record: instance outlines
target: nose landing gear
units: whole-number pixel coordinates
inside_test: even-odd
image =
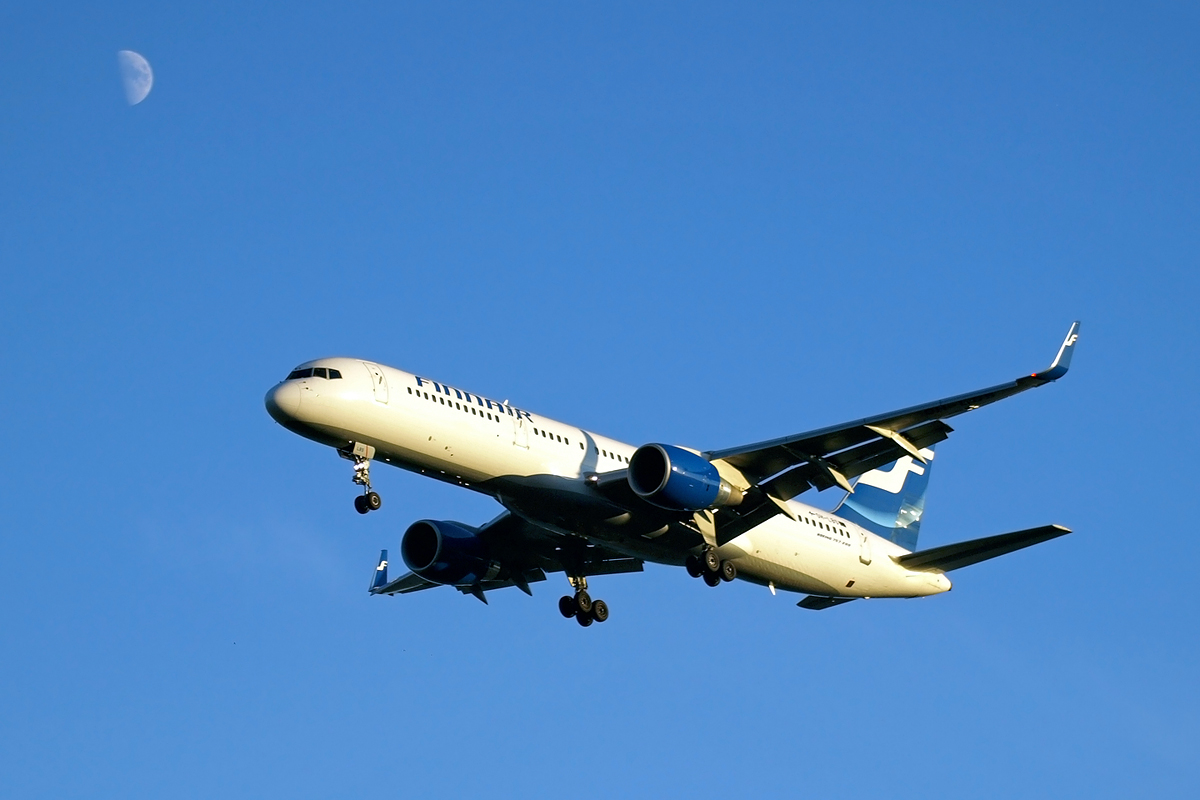
[[[609,616],[609,611],[605,601],[598,599],[593,600],[587,592],[587,583],[586,578],[567,577],[576,592],[574,596],[568,595],[561,597],[559,601],[559,611],[566,618],[574,617],[580,626],[587,627],[596,622],[605,622]]]
[[[371,459],[375,452],[375,447],[354,443],[350,449],[338,449],[339,455],[354,462],[352,482],[363,487],[364,493],[354,498],[354,506],[358,513],[363,514],[380,509],[382,502],[380,495],[372,490],[369,471]]]
[[[714,587],[723,582],[733,581],[737,575],[737,568],[733,561],[727,560],[721,560],[714,547],[706,546],[700,555],[689,555],[686,560],[685,566],[690,576],[703,579],[708,586]]]

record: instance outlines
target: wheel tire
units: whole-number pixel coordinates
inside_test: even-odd
[[[603,623],[609,618],[609,610],[605,601],[597,599],[593,601],[590,615],[597,622]]]
[[[721,567],[720,576],[723,581],[729,582],[734,580],[737,575],[737,569],[735,564],[731,561],[726,560],[722,562]]]
[[[361,514],[367,514],[370,510],[367,506],[367,502],[365,496],[359,495],[354,498],[354,506],[356,511]]]
[[[593,605],[590,595],[584,590],[579,590],[573,598],[575,604],[578,609],[580,618],[590,615]]]
[[[693,578],[698,578],[702,575],[703,571],[702,563],[698,557],[694,555],[688,555],[685,563],[685,567],[689,575]]]
[[[707,572],[715,574],[719,572],[721,565],[721,560],[714,549],[706,549],[702,557],[702,562],[704,567]]]
[[[711,587],[715,587],[721,583],[722,581],[720,574],[713,572],[706,572],[703,576],[704,582]]]
[[[577,606],[572,596],[562,596],[557,604],[560,612],[564,618],[570,618],[576,616],[577,612]]]
[[[368,509],[372,511],[377,510],[381,507],[382,503],[380,495],[372,491],[365,495],[365,501]]]
[[[593,624],[593,619],[590,615],[580,614],[575,617],[580,626],[584,627],[588,627]]]

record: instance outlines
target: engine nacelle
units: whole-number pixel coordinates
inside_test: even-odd
[[[492,579],[500,572],[500,566],[488,556],[487,548],[477,532],[455,522],[428,520],[422,520],[411,524],[401,540],[401,553],[403,561],[412,572],[429,581],[447,585],[464,585]]]
[[[648,502],[663,508],[679,511],[694,511],[725,506],[735,506],[742,502],[743,493],[721,478],[716,467],[701,456],[679,447],[659,444],[648,444],[639,448],[630,460],[628,471],[628,481],[633,491]]]

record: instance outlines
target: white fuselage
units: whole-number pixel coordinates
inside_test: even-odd
[[[375,448],[374,459],[492,495],[512,511],[538,525],[570,535],[581,535],[639,559],[675,565],[682,564],[688,553],[669,531],[640,528],[630,515],[599,496],[587,478],[625,468],[636,447],[487,398],[393,368],[349,358],[327,358],[301,365],[339,370],[341,379],[314,377],[283,381],[268,394],[268,407],[279,422],[300,435],[340,449],[357,442]],[[942,573],[905,570],[892,559],[909,551],[832,514],[793,500],[787,504],[797,519],[779,514],[719,548],[720,558],[736,561],[738,577],[774,588],[823,595],[849,597],[915,597],[947,592],[951,583]]]

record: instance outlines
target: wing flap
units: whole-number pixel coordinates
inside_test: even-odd
[[[906,568],[919,571],[936,571],[947,572],[975,564],[1071,533],[1070,529],[1057,525],[1050,525],[947,545],[893,558],[897,563]]]

